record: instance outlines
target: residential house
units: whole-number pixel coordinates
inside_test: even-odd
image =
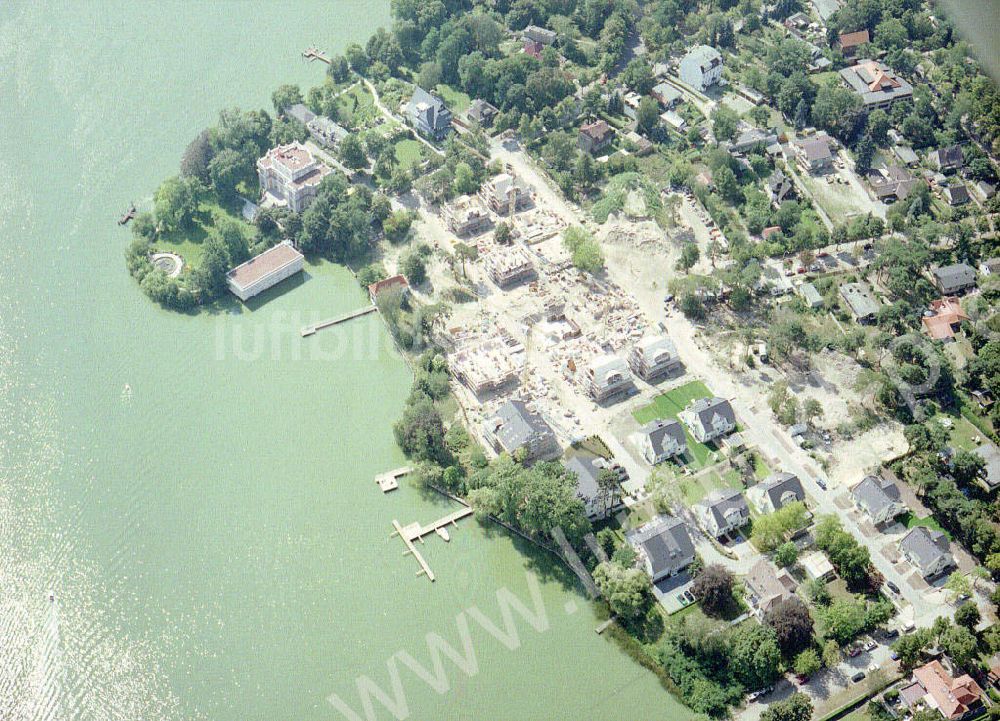
[[[304,257],[288,240],[277,244],[230,270],[226,275],[227,288],[243,302],[274,286],[278,283],[303,269]]]
[[[723,65],[722,57],[716,49],[706,45],[699,45],[688,52],[679,62],[678,71],[679,78],[685,83],[702,92],[719,82],[722,73]]]
[[[797,162],[802,169],[810,173],[816,173],[826,171],[833,167],[833,155],[830,148],[830,138],[824,132],[814,136],[796,140],[793,146],[795,151]]]
[[[761,513],[772,513],[791,503],[805,500],[805,494],[800,480],[796,475],[786,472],[771,475],[763,481],[747,489],[747,497]]]
[[[317,116],[307,123],[307,129],[314,140],[323,147],[337,147],[349,134],[347,130],[329,118],[324,116]]]
[[[971,676],[965,674],[956,678],[942,664],[939,660],[933,660],[913,671],[911,683],[900,689],[900,696],[913,712],[924,708],[937,710],[946,721],[960,721],[978,714],[982,709],[983,690]]]
[[[530,408],[523,400],[508,400],[497,409],[496,413],[486,419],[483,426],[484,440],[498,453],[517,454],[521,460],[530,461],[549,457],[559,452],[559,447],[553,430],[540,414]]]
[[[979,268],[980,273],[985,276],[989,276],[995,274],[1000,275],[1000,256],[994,256],[981,261]]]
[[[716,538],[722,537],[739,529],[746,525],[750,519],[749,509],[742,493],[734,489],[714,490],[705,499],[695,504],[692,509],[697,519],[707,533]]]
[[[811,580],[819,580],[826,581],[832,579],[835,574],[832,564],[827,557],[822,551],[816,550],[802,556],[798,559],[798,563],[805,572],[807,577]]]
[[[810,309],[814,309],[821,308],[824,304],[823,298],[813,284],[807,282],[798,286],[798,294]]]
[[[638,108],[643,97],[636,92],[630,91],[624,94],[623,99],[623,111],[626,116],[632,120],[636,120]]]
[[[678,518],[668,515],[660,515],[639,528],[625,532],[626,541],[636,550],[640,562],[650,576],[653,583],[680,573],[694,561],[695,550],[685,523]]]
[[[377,304],[379,295],[383,292],[395,289],[399,289],[401,293],[405,293],[409,292],[409,287],[408,282],[405,276],[401,274],[397,274],[388,278],[369,284],[367,288],[370,300],[373,304]]]
[[[780,169],[776,169],[769,177],[765,184],[765,191],[774,208],[778,208],[786,200],[792,199],[795,195],[795,186],[791,179],[784,174]]]
[[[764,130],[753,127],[743,129],[732,141],[725,141],[719,145],[732,155],[740,155],[746,153],[758,145],[764,148],[772,146],[779,141],[778,134],[772,130]]]
[[[867,283],[859,282],[855,283],[846,283],[840,286],[839,293],[857,322],[864,324],[872,322],[881,306],[873,294]]]
[[[305,105],[301,103],[297,103],[283,109],[283,114],[287,117],[295,120],[305,126],[317,116]]]
[[[468,235],[476,235],[484,231],[492,225],[492,219],[480,199],[474,196],[462,195],[445,205],[442,209],[442,215],[446,225],[451,232],[459,236]]]
[[[976,287],[977,275],[975,269],[965,263],[959,263],[937,268],[932,271],[935,286],[944,295],[956,295],[972,289]]]
[[[586,514],[589,520],[593,521],[609,517],[623,508],[620,484],[629,477],[622,466],[604,458],[575,455],[564,463],[567,470],[575,474],[577,481],[577,496],[584,502]],[[615,477],[615,483],[610,487],[603,487],[600,479],[601,473],[606,470],[610,471]]]
[[[634,146],[634,151],[635,155],[641,157],[650,154],[653,150],[653,143],[635,131],[633,130],[625,134],[625,139]]]
[[[578,144],[582,151],[592,154],[598,153],[608,148],[612,143],[614,136],[614,131],[604,119],[582,125],[579,131]]]
[[[964,155],[961,147],[957,145],[953,145],[936,149],[928,153],[927,159],[930,166],[935,170],[944,173],[953,172],[961,169],[964,165]]]
[[[919,163],[919,158],[915,151],[910,146],[897,144],[893,146],[893,153],[905,166],[916,167]]]
[[[715,440],[735,430],[736,422],[734,411],[729,401],[719,397],[696,399],[677,415],[684,422],[696,440],[702,443],[707,443]]]
[[[684,454],[687,449],[686,435],[682,426],[677,420],[670,420],[658,419],[646,424],[636,436],[636,446],[649,464],[655,465]]]
[[[973,186],[973,190],[980,200],[985,202],[993,197],[996,193],[996,188],[994,184],[984,180],[979,180]]]
[[[867,514],[876,527],[885,525],[907,511],[907,507],[900,501],[900,495],[898,487],[891,481],[880,476],[871,476],[866,477],[850,491],[856,505]]]
[[[869,31],[866,29],[858,31],[840,34],[837,40],[836,45],[845,58],[852,58],[856,53],[858,48],[870,42],[870,38]]]
[[[509,216],[531,204],[531,192],[527,185],[519,179],[507,173],[500,173],[484,183],[480,192],[480,196],[490,210],[501,216]]]
[[[987,440],[986,442],[974,449],[973,453],[980,457],[985,463],[985,468],[982,474],[981,479],[987,490],[992,491],[1000,487],[1000,448],[995,444]]]
[[[588,392],[592,399],[600,403],[618,395],[623,394],[633,387],[632,376],[625,361],[614,355],[608,354],[595,357],[585,369],[585,379]]]
[[[665,110],[669,110],[674,108],[682,101],[684,96],[682,91],[672,84],[665,82],[661,82],[654,86],[651,91],[651,95],[660,105]]]
[[[450,132],[452,116],[450,111],[442,99],[436,95],[428,92],[418,86],[414,90],[412,97],[405,107],[405,116],[409,125],[419,133],[432,139],[440,141]]]
[[[664,375],[671,373],[679,368],[681,364],[676,348],[672,341],[667,336],[650,336],[642,339],[634,346],[629,356],[629,364],[635,375],[647,381],[651,381]]]
[[[491,127],[499,111],[495,106],[484,100],[477,98],[472,100],[469,108],[467,112],[467,117],[470,122],[476,123],[483,127]]]
[[[963,205],[971,201],[968,190],[964,184],[959,182],[950,184],[944,187],[942,193],[945,200],[950,206],[956,206]]]
[[[747,593],[746,598],[754,612],[759,618],[763,618],[768,612],[783,602],[793,597],[798,585],[786,569],[777,569],[767,558],[761,558],[751,568],[744,580]]]
[[[940,576],[947,570],[955,566],[955,561],[949,549],[950,544],[946,536],[943,532],[922,526],[915,526],[900,540],[899,549],[902,554],[921,574],[925,578],[934,578]]]
[[[668,127],[678,132],[684,132],[687,127],[687,122],[683,117],[673,110],[668,110],[660,114],[660,120]]]
[[[264,205],[272,205],[285,206],[295,213],[301,213],[315,197],[321,180],[332,172],[331,168],[315,159],[310,151],[302,143],[295,142],[270,149],[262,158],[257,160],[256,167]]]
[[[839,71],[840,77],[861,99],[866,111],[877,109],[887,110],[894,104],[900,102],[909,102],[912,98],[913,87],[886,65],[876,60],[862,60],[857,64]]]
[[[914,177],[903,167],[896,165],[890,165],[884,168],[870,170],[866,177],[868,181],[871,195],[877,200],[887,203],[891,203],[897,200],[902,200],[909,196],[923,181]]]
[[[523,37],[532,41],[545,45],[552,45],[555,41],[558,34],[554,31],[534,25],[528,25],[523,32]]]
[[[930,309],[922,318],[923,331],[932,339],[946,341],[953,340],[955,333],[959,330],[961,322],[969,320],[969,316],[964,312],[957,296],[949,296],[934,300],[930,304]]]

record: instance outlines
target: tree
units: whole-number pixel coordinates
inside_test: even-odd
[[[208,174],[212,187],[221,198],[231,200],[237,196],[239,183],[247,177],[247,166],[246,161],[242,154],[235,150],[226,147],[214,156],[208,165]]]
[[[786,568],[792,566],[796,561],[798,557],[798,548],[794,542],[788,541],[781,545],[775,550],[773,560],[779,567]]]
[[[888,143],[888,132],[891,127],[891,122],[889,116],[884,110],[876,109],[870,113],[867,120],[865,133],[878,147],[885,147]]]
[[[807,398],[803,404],[803,414],[806,419],[811,422],[818,418],[822,418],[824,414],[823,406],[816,398]]]
[[[862,116],[862,105],[860,97],[852,90],[837,84],[828,84],[820,87],[817,92],[811,110],[812,121],[817,126],[827,130],[833,135],[844,141],[849,140],[853,135]]]
[[[735,137],[739,122],[739,116],[737,112],[731,108],[725,105],[719,105],[712,111],[711,116],[713,131],[718,141],[723,141],[730,140]]]
[[[978,654],[978,641],[973,633],[963,626],[954,625],[947,629],[940,637],[940,642],[943,649],[956,665],[964,669],[971,669]]]
[[[893,651],[898,655],[900,664],[904,670],[909,670],[917,666],[922,659],[923,652],[933,642],[931,629],[918,629],[914,633],[901,636],[892,646]]]
[[[466,277],[466,262],[475,260],[478,256],[478,248],[475,246],[460,242],[455,244],[455,256],[461,263],[462,267],[463,277]]]
[[[637,568],[627,568],[612,562],[603,562],[596,567],[593,574],[595,582],[614,613],[626,619],[634,619],[642,616],[648,609],[650,593],[650,577],[643,571]]]
[[[809,677],[818,672],[822,668],[821,660],[815,649],[807,648],[798,654],[795,658],[793,667],[796,674],[805,677]]]
[[[760,717],[760,721],[810,721],[813,713],[813,707],[810,698],[804,693],[796,692],[784,700],[769,704]]]
[[[822,613],[825,630],[825,635],[841,644],[845,644],[855,638],[865,628],[865,607],[863,602],[846,599],[837,599]]]
[[[399,269],[407,278],[410,283],[415,286],[421,285],[426,279],[426,266],[423,253],[421,247],[416,247],[411,249],[403,255],[399,262]]]
[[[499,222],[496,226],[494,232],[494,242],[499,245],[509,245],[512,240],[512,232],[510,224],[506,222]]]
[[[974,632],[976,627],[981,621],[981,615],[977,605],[973,602],[968,602],[959,607],[955,613],[955,621],[959,626],[963,626],[971,632]]]
[[[292,106],[303,102],[303,97],[299,86],[290,84],[283,84],[276,89],[272,94],[272,102],[276,115],[280,115],[284,114],[286,109]]]
[[[765,614],[765,622],[774,629],[779,648],[789,658],[804,649],[811,643],[813,631],[813,622],[808,610],[805,605],[798,597],[793,596],[778,603]]]
[[[866,134],[858,143],[856,147],[856,170],[859,174],[864,175],[868,173],[871,169],[875,151],[875,146],[872,140]]]
[[[447,460],[447,452],[444,440],[444,425],[439,413],[429,398],[425,396],[407,405],[400,420],[394,425],[394,434],[397,442],[405,454],[417,461],[428,460],[445,464]]]
[[[687,291],[682,296],[680,302],[680,309],[685,316],[693,320],[699,320],[704,318],[706,312],[704,304],[700,298],[692,291]]]
[[[986,462],[982,457],[965,449],[959,449],[952,459],[952,475],[959,484],[967,485],[972,483],[986,470]]]
[[[729,657],[729,665],[735,677],[747,688],[753,690],[764,688],[773,682],[779,674],[781,662],[781,654],[773,628],[752,623],[739,625],[730,636],[731,647]]]
[[[955,571],[949,577],[944,587],[949,593],[953,602],[961,596],[970,596],[972,592],[971,583],[967,576],[960,571]]]
[[[197,203],[192,180],[174,176],[165,180],[156,191],[154,198],[154,207],[157,220],[164,230],[170,231],[188,227],[197,208]]]
[[[205,300],[211,300],[221,296],[227,291],[226,275],[232,266],[230,257],[222,239],[215,237],[209,237],[204,243],[201,262],[194,274],[194,282]]]
[[[735,174],[731,168],[727,165],[722,167],[714,173],[713,180],[716,189],[721,196],[731,204],[736,205],[740,202],[743,196]]]
[[[839,644],[834,640],[830,639],[824,643],[822,653],[822,660],[824,665],[828,668],[832,668],[838,665],[841,660],[841,652]]]
[[[710,564],[695,578],[692,588],[692,593],[700,602],[705,613],[711,615],[719,615],[729,608],[733,602],[733,590],[734,580],[732,574],[723,566],[716,564]]]
[[[357,170],[367,167],[368,161],[362,142],[355,134],[348,134],[341,142],[339,149],[339,158],[343,164],[349,168]]]
[[[660,111],[657,103],[652,97],[646,96],[640,102],[636,112],[636,126],[639,133],[648,134],[654,130],[658,124]]]
[[[686,243],[683,247],[676,265],[678,269],[687,272],[697,263],[700,255],[698,247],[695,243]]]
[[[467,194],[474,193],[478,188],[479,184],[471,167],[468,163],[461,161],[455,166],[453,187],[456,193],[463,194]]]
[[[392,212],[383,222],[383,230],[386,238],[390,243],[397,244],[403,242],[408,237],[413,221],[413,214],[404,210]]]
[[[197,135],[187,147],[182,157],[180,169],[182,177],[195,177],[204,182],[208,182],[208,168],[214,154],[210,139],[210,132],[206,129]]]
[[[596,273],[604,268],[604,257],[599,245],[592,235],[580,226],[570,226],[563,232],[563,245],[571,254],[572,261],[575,267],[588,273]]]

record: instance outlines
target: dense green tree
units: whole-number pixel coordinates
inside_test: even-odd
[[[593,574],[595,582],[613,612],[617,615],[626,619],[635,619],[645,614],[649,607],[651,592],[649,576],[643,571],[637,568],[627,568],[612,562],[603,562],[596,567]]]
[[[415,247],[406,252],[401,258],[399,264],[400,271],[404,274],[412,285],[417,286],[421,285],[426,279],[426,265],[424,248],[420,247]]]
[[[368,163],[368,159],[361,141],[355,134],[350,134],[341,141],[339,148],[339,158],[344,165],[352,169],[361,169],[367,167]]]
[[[734,580],[732,574],[723,566],[716,564],[705,566],[703,571],[696,577],[692,586],[692,592],[699,601],[706,614],[713,615],[718,615],[730,608],[733,603],[733,594]]]
[[[197,209],[197,198],[193,179],[174,176],[165,180],[157,190],[154,196],[154,208],[158,224],[166,231],[172,231],[184,228],[189,226]]]
[[[812,702],[806,694],[798,692],[793,694],[786,699],[768,704],[768,706],[761,715],[761,721],[808,721],[812,718],[813,710]]]
[[[272,94],[272,103],[276,115],[282,115],[289,107],[303,102],[303,97],[299,85],[285,84],[278,87]]]
[[[780,649],[786,656],[791,657],[809,646],[812,640],[813,630],[813,622],[809,612],[805,605],[798,597],[793,596],[780,602],[771,608],[765,615],[765,621],[774,631]]]
[[[739,122],[739,116],[737,112],[728,106],[719,104],[712,112],[711,116],[713,131],[718,141],[723,141],[730,140],[735,137]]]
[[[215,299],[224,295],[227,289],[226,280],[226,275],[233,265],[224,241],[218,237],[209,237],[204,243],[201,262],[194,274],[194,282],[202,297],[203,301]]]
[[[636,125],[639,132],[647,135],[653,131],[659,124],[659,117],[660,111],[659,106],[653,98],[648,96],[643,98],[640,102],[636,112]]]
[[[208,174],[212,187],[221,199],[232,200],[237,196],[239,184],[248,178],[249,172],[249,166],[244,156],[235,150],[227,148],[217,153],[212,159],[208,166]]]
[[[211,144],[211,136],[210,131],[206,129],[197,135],[187,147],[182,157],[180,169],[182,177],[195,177],[204,182],[208,182],[208,168],[214,154],[214,150]]]
[[[793,669],[796,674],[806,677],[810,677],[822,668],[821,660],[816,650],[812,648],[807,648],[799,653],[794,660]]]
[[[734,676],[747,688],[753,690],[760,689],[773,683],[779,675],[781,663],[781,656],[775,632],[771,627],[751,623],[741,625],[735,628],[730,637],[731,645],[729,660]]]
[[[448,454],[444,442],[444,426],[439,413],[429,398],[424,397],[406,407],[401,418],[394,426],[395,438],[401,449],[410,457],[417,461],[428,460],[446,464]]]
[[[798,557],[798,548],[794,542],[788,541],[779,546],[775,551],[773,559],[776,565],[785,568],[792,566],[796,561]]]

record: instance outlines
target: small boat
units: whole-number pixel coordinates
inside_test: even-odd
[[[134,204],[135,203],[131,203],[128,208],[120,217],[117,224],[121,226],[127,224],[130,220],[134,219],[137,213],[137,210]]]
[[[435,528],[437,534],[446,542],[450,541],[450,536],[446,528],[442,527]]]

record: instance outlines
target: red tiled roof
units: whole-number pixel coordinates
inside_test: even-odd
[[[368,286],[368,291],[371,298],[374,301],[380,293],[384,290],[396,287],[404,288],[408,288],[408,282],[404,275],[400,274],[373,283]]]
[[[932,301],[930,307],[935,315],[922,318],[922,322],[926,333],[933,339],[944,340],[954,336],[953,326],[965,320],[969,320],[969,316],[963,311],[957,297],[950,296]]]
[[[870,38],[868,30],[862,30],[854,32],[846,33],[839,35],[839,44],[842,49],[850,49],[866,43],[870,42]]]
[[[983,691],[974,680],[967,674],[954,679],[944,668],[939,661],[935,660],[913,671],[914,677],[926,690],[934,704],[946,719],[957,719],[967,713],[972,705],[981,699]]]

